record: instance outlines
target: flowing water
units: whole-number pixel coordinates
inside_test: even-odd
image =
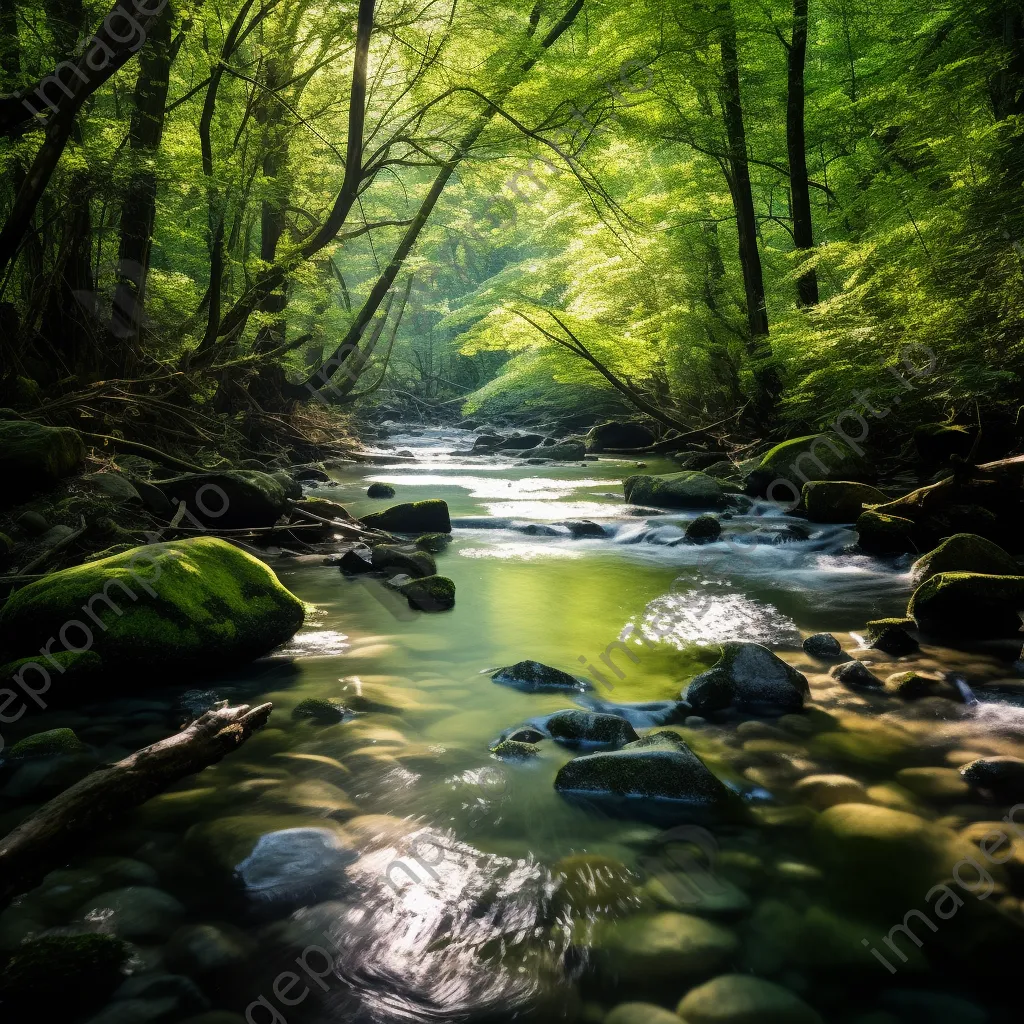
[[[849,528],[807,524],[760,504],[725,519],[722,541],[700,547],[682,541],[692,514],[639,509],[624,503],[621,482],[636,466],[618,459],[546,465],[451,455],[471,445],[471,433],[425,430],[392,439],[415,462],[351,466],[311,493],[343,502],[356,516],[384,506],[364,496],[370,481],[393,484],[398,502],[443,497],[452,511],[453,542],[436,560],[458,589],[455,609],[438,615],[413,612],[378,580],[345,576],[316,556],[273,559],[282,582],[311,606],[306,625],[287,647],[233,677],[190,681],[143,700],[106,702],[82,714],[39,714],[35,728],[70,723],[109,757],[166,733],[166,718],[217,699],[274,702],[270,726],[225,761],[158,798],[75,863],[0,919],[0,941],[48,928],[120,929],[134,941],[136,972],[191,976],[202,989],[178,1000],[161,1020],[191,1020],[207,1004],[255,1024],[264,1022],[595,1021],[626,1000],[674,1006],[689,990],[720,974],[747,974],[780,983],[829,1021],[922,1024],[1003,1019],[1015,1002],[992,978],[990,945],[1019,949],[1021,853],[993,872],[992,890],[962,888],[963,912],[918,928],[903,961],[882,940],[913,906],[924,908],[930,877],[913,842],[837,856],[793,785],[804,776],[837,772],[852,778],[872,804],[913,812],[951,832],[1001,818],[1007,808],[981,804],[950,770],[980,754],[1022,754],[1021,678],[1004,648],[957,651],[929,646],[901,660],[860,648],[859,631],[868,619],[903,613],[910,590],[908,563],[846,553],[856,536]],[[556,771],[579,752],[545,739],[529,762],[501,762],[488,751],[507,730],[564,708],[675,701],[688,679],[711,663],[704,644],[748,639],[768,646],[809,678],[813,697],[805,715],[679,720],[669,724],[742,799],[746,814],[731,822],[679,820],[640,800],[627,807],[568,801],[552,787]],[[799,647],[803,636],[827,629],[881,676],[910,667],[955,676],[969,700],[901,701],[847,691]],[[527,693],[490,681],[494,669],[526,658],[549,664],[593,681],[589,694]],[[355,713],[331,725],[291,713],[307,698],[337,699]],[[802,1007],[699,1019],[748,1022],[816,1019]],[[628,712],[640,732],[666,720],[663,704]],[[599,522],[606,535],[573,539],[565,520]],[[650,457],[644,472],[672,471],[673,463]],[[121,1009],[102,1024],[136,1020]],[[100,892],[128,888],[121,902]]]

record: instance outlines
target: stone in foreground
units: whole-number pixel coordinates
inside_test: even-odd
[[[730,642],[721,645],[722,658],[710,669],[696,676],[685,689],[683,697],[698,715],[731,707],[741,710],[779,712],[802,710],[805,698],[810,692],[806,678],[762,645],[743,642]]]
[[[843,659],[845,655],[838,640],[831,633],[818,633],[809,636],[803,640],[802,647],[805,652],[813,657],[823,660],[838,660]]]
[[[578,678],[560,670],[534,661],[524,660],[514,665],[501,668],[491,676],[493,681],[528,692],[550,692],[589,691],[594,688],[588,681]]]

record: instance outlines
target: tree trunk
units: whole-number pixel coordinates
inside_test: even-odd
[[[787,141],[794,239],[797,249],[808,252],[814,248],[813,227],[807,169],[805,132],[805,85],[804,81],[807,45],[808,0],[793,0],[793,23],[792,38],[788,51]],[[819,299],[818,285],[815,269],[811,267],[801,274],[797,282],[798,304],[805,307],[817,305]]]

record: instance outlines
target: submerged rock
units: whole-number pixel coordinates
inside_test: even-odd
[[[945,539],[934,549],[925,554],[914,563],[911,570],[912,581],[917,587],[935,575],[948,572],[978,573],[989,575],[1017,575],[1020,571],[1020,564],[996,543],[975,534],[959,533]]]
[[[69,646],[91,647],[70,656],[77,680],[130,670],[145,672],[144,678],[183,670],[198,671],[248,661],[269,651],[291,637],[303,623],[304,605],[280,584],[270,567],[225,541],[210,536],[146,546],[54,573],[17,591],[0,610],[0,647],[12,657],[39,650],[59,634],[68,636]],[[101,619],[104,629],[70,631],[69,626],[84,622],[86,607]],[[68,685],[71,673],[60,680]]]
[[[744,973],[720,976],[690,991],[678,1004],[677,1013],[687,1024],[823,1024],[820,1015],[792,991],[777,984]]]
[[[85,450],[81,435],[71,428],[46,426],[27,420],[5,420],[0,420],[0,476],[3,480],[1,504],[12,503],[38,490],[48,489],[73,472],[84,458]]]
[[[372,566],[376,570],[392,570],[409,575],[414,578],[432,576],[437,572],[436,562],[430,554],[419,550],[410,550],[402,545],[380,544],[372,546],[371,553]]]
[[[992,756],[978,759],[962,766],[959,770],[961,776],[975,789],[986,791],[994,796],[997,801],[1008,803],[1024,800],[1024,759],[1008,756]]]
[[[440,533],[425,533],[415,540],[415,544],[418,549],[433,554],[439,554],[446,550],[451,543],[452,539],[450,534]]]
[[[389,499],[394,497],[396,493],[395,488],[389,484],[378,482],[374,482],[369,485],[366,492],[368,497],[375,499]]]
[[[539,750],[533,743],[520,741],[512,739],[507,739],[501,741],[491,748],[491,753],[502,760],[515,761],[523,761],[539,756]]]
[[[361,521],[368,527],[394,532],[419,534],[431,532],[451,533],[451,526],[447,502],[440,499],[429,499],[423,501],[394,505],[382,511],[363,516]]]
[[[919,643],[906,631],[906,626],[915,626],[912,620],[892,618],[868,621],[865,631],[869,646],[895,657],[908,655],[919,650]]]
[[[838,640],[831,633],[817,633],[805,638],[802,643],[803,650],[813,657],[823,660],[838,660],[846,657]]]
[[[12,759],[44,757],[81,752],[88,749],[70,728],[59,728],[27,736],[11,747],[8,756]]]
[[[830,675],[845,686],[853,690],[881,690],[884,686],[884,682],[861,662],[856,660],[852,660],[836,666],[830,671]]]
[[[933,634],[977,638],[1014,636],[1020,632],[1022,619],[1018,611],[1024,607],[1024,575],[989,575],[947,572],[930,577],[915,591],[910,601],[907,613],[923,631]]]
[[[400,586],[398,591],[407,598],[410,607],[425,612],[433,612],[449,610],[455,606],[455,583],[447,577],[434,574],[418,579],[414,579]]]
[[[556,775],[555,787],[559,792],[668,800],[705,808],[726,808],[734,802],[734,796],[682,739],[673,733],[657,733],[627,744],[619,750],[582,755],[567,762]]]
[[[709,513],[705,513],[693,520],[686,528],[685,537],[692,542],[700,544],[714,542],[721,536],[722,530],[720,520],[715,516]]]
[[[344,720],[349,713],[347,708],[340,701],[320,698],[306,698],[296,705],[292,712],[292,717],[310,719],[320,724],[336,724]]]
[[[886,504],[890,499],[885,493],[870,485],[856,482],[823,480],[806,482],[802,489],[802,503],[811,522],[822,523],[854,523],[864,511],[864,506]]]
[[[693,509],[715,509],[723,507],[726,500],[724,491],[718,481],[702,473],[694,471],[682,471],[678,473],[659,475],[637,475],[626,478],[623,483],[625,497],[627,501],[635,504],[652,505],[668,508]]]
[[[107,929],[123,939],[138,942],[164,941],[180,925],[185,912],[181,903],[169,894],[158,889],[146,886],[131,886],[102,894],[88,901],[79,909],[78,916],[84,920],[103,921]]]
[[[491,676],[492,681],[529,692],[549,692],[586,691],[592,690],[593,686],[586,680],[570,675],[564,671],[533,661],[525,660],[510,666],[501,668]]]
[[[230,471],[188,474],[154,483],[173,505],[184,501],[189,514],[205,525],[220,528],[236,528],[270,526],[274,524],[288,508],[288,497],[282,484],[270,474],[256,471],[234,470]]]
[[[793,787],[793,795],[819,812],[835,805],[847,803],[870,803],[865,787],[860,782],[848,776],[831,774],[829,775],[810,775],[799,780]]]
[[[602,538],[608,535],[606,529],[599,524],[588,520],[568,520],[563,523],[557,525],[562,525],[569,529],[573,539],[596,538]]]
[[[802,709],[805,697],[811,693],[806,678],[766,648],[755,643],[729,642],[721,645],[722,658],[710,669],[696,676],[683,691],[683,697],[698,715],[731,707],[742,710],[787,712]]]
[[[623,718],[608,714],[571,710],[557,712],[546,719],[544,724],[552,738],[567,744],[594,744],[620,746],[639,739],[632,725]]]

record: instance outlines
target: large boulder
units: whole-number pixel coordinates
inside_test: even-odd
[[[948,572],[961,572],[991,575],[1017,575],[1021,568],[1017,560],[995,543],[977,535],[968,533],[958,533],[945,539],[934,549],[925,554],[914,563],[911,571],[914,584],[919,585],[933,576]]]
[[[792,991],[777,984],[745,974],[721,975],[690,991],[677,1006],[677,1014],[688,1024],[822,1024],[821,1016]]]
[[[682,739],[672,732],[650,734],[619,749],[578,756],[563,765],[556,775],[555,787],[560,793],[667,800],[702,808],[727,808],[734,802],[734,796]]]
[[[631,724],[623,718],[615,715],[571,709],[557,712],[545,719],[544,726],[552,738],[568,745],[591,744],[595,745],[618,746],[637,740],[638,736]]]
[[[864,511],[864,506],[884,504],[891,500],[883,492],[868,484],[846,481],[818,480],[805,483],[802,490],[802,503],[810,521],[820,523],[854,523]]]
[[[51,487],[74,471],[84,458],[84,443],[79,433],[71,428],[46,426],[26,420],[12,420],[0,419],[0,493],[4,504],[13,503],[37,491]]]
[[[725,493],[720,483],[710,476],[696,471],[682,471],[677,473],[658,475],[636,475],[626,478],[623,483],[626,500],[635,504],[652,505],[669,508],[694,509],[719,509],[726,503]]]
[[[303,622],[304,604],[280,584],[270,567],[225,541],[209,536],[140,547],[52,574],[17,591],[0,610],[0,648],[10,660],[33,655],[36,660],[21,667],[31,686],[38,686],[36,674],[46,679],[47,663],[37,652],[45,647],[83,667],[61,679],[106,678],[123,671],[143,672],[142,680],[160,674],[204,671],[257,658],[291,637]]]
[[[806,678],[763,646],[744,642],[729,642],[721,645],[722,657],[712,668],[696,676],[683,691],[683,699],[699,714],[731,708],[750,711],[790,712],[802,709],[805,697],[810,693]]]
[[[927,633],[972,638],[1010,637],[1019,634],[1022,622],[1020,610],[1024,608],[1024,576],[945,572],[930,577],[914,592],[907,609],[908,616],[913,618],[919,628]]]
[[[414,578],[433,576],[437,571],[436,563],[432,555],[425,551],[408,549],[399,545],[387,544],[378,544],[371,547],[371,560],[373,569],[406,574]]]
[[[441,533],[451,533],[451,525],[447,503],[440,499],[429,499],[423,501],[394,505],[380,512],[368,514],[362,517],[362,522],[369,527],[393,532],[418,534],[434,532]]]
[[[231,471],[187,474],[155,483],[172,505],[185,501],[187,513],[205,525],[220,528],[237,528],[271,526],[288,509],[288,497],[280,481],[270,474],[251,470],[229,470]]]
[[[815,480],[866,481],[874,476],[866,459],[835,434],[822,434],[805,436],[780,443],[768,451],[763,457],[759,466],[748,475],[746,483],[748,493],[787,503],[800,492],[804,483]],[[776,481],[788,481],[786,486],[772,487]]]
[[[530,433],[520,434],[518,433],[506,438],[502,444],[502,448],[506,450],[517,451],[523,451],[532,450],[541,445],[544,440],[544,435],[536,433]]]
[[[609,421],[592,427],[586,436],[586,447],[592,451],[601,451],[607,449],[629,449],[646,448],[654,442],[655,438],[653,432],[642,424],[616,421]]]
[[[918,552],[923,545],[921,539],[921,530],[912,520],[899,516],[874,510],[869,510],[862,513],[856,520],[855,525],[861,549],[870,554],[879,555],[893,555]]]

